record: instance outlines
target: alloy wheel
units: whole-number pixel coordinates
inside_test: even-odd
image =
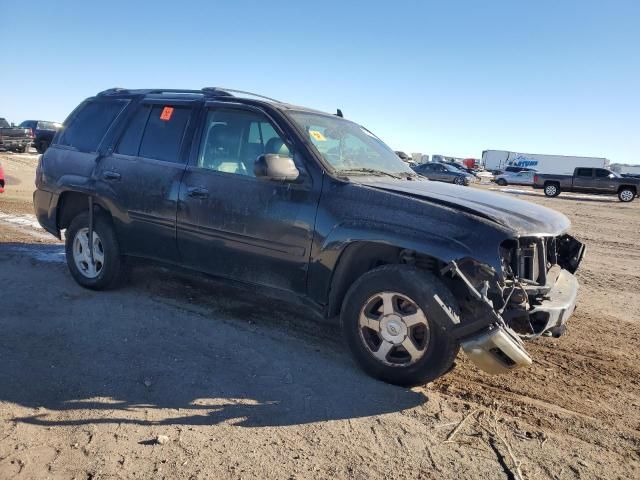
[[[102,242],[98,234],[94,230],[93,235],[93,241],[89,242],[89,232],[88,228],[82,228],[77,232],[73,242],[73,259],[78,270],[81,274],[87,278],[96,278],[101,272],[104,266],[104,250]],[[91,258],[90,243],[93,251],[93,263]]]
[[[375,294],[364,304],[359,316],[359,329],[361,340],[371,355],[380,362],[389,366],[404,367],[414,364],[425,355],[430,337],[429,327],[425,314],[415,301],[400,293],[387,291]]]

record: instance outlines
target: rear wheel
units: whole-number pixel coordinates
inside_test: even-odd
[[[633,189],[624,187],[618,193],[618,197],[621,202],[627,203],[633,201],[636,195],[636,193]]]
[[[66,256],[68,268],[77,283],[86,288],[97,290],[113,288],[120,282],[124,273],[124,268],[120,253],[118,242],[110,220],[105,215],[97,213],[94,216],[94,226],[93,238],[89,239],[89,217],[88,212],[83,212],[74,218],[66,232]]]
[[[551,184],[546,184],[544,187],[544,192],[547,197],[555,197],[559,195],[560,193],[560,189],[558,185],[557,184],[549,183]]]
[[[507,186],[507,181],[503,179],[499,179],[495,182],[500,186]]]
[[[360,366],[370,375],[387,382],[405,386],[419,384],[431,381],[446,373],[452,366],[459,347],[442,325],[450,321],[437,301],[438,298],[457,315],[458,306],[451,292],[433,275],[405,265],[388,265],[369,271],[354,283],[345,297],[341,314],[341,321],[343,332],[350,349]]]

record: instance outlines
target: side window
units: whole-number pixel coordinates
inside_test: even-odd
[[[576,171],[576,176],[583,177],[592,177],[592,169],[586,168],[578,168]]]
[[[596,169],[595,171],[596,177],[601,178],[606,178],[608,177],[610,173],[608,170],[602,169]]]
[[[247,176],[254,176],[254,164],[259,155],[270,153],[288,156],[290,154],[286,145],[265,116],[256,112],[226,109],[216,109],[208,112],[202,136],[198,159],[198,167],[229,173]]]
[[[162,105],[154,105],[150,107],[150,112],[142,138],[139,150],[139,156],[154,159],[171,162],[179,163],[183,160],[180,157],[180,149],[185,130],[188,123],[192,108]]]
[[[133,156],[137,156],[143,133],[151,110],[150,106],[144,106],[144,105],[138,108],[138,109],[130,120],[123,135],[122,136],[116,149],[116,153]]]
[[[84,104],[64,128],[62,135],[58,137],[57,144],[67,146],[74,147],[81,151],[90,152],[95,152],[106,133],[116,118],[128,103],[126,101],[118,100],[116,101],[90,101]]]

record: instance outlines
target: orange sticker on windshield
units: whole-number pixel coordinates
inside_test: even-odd
[[[162,111],[160,117],[160,119],[164,121],[168,121],[171,119],[174,109],[173,107],[167,107],[165,106]]]
[[[309,130],[309,133],[315,140],[320,141],[326,141],[326,137],[320,132],[315,130]]]

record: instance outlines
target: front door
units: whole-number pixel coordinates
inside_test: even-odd
[[[304,293],[315,217],[319,196],[319,187],[314,191],[310,176],[306,175],[301,153],[293,153],[281,130],[260,110],[248,107],[210,106],[204,114],[198,144],[184,175],[180,189],[177,222],[178,247],[182,258],[193,267],[215,274],[247,282]],[[253,174],[254,162],[263,153],[292,155],[301,173],[300,180],[291,183],[258,179]]]
[[[97,187],[101,193],[101,197],[109,199],[119,240],[124,253],[171,261],[177,260],[176,219],[178,193],[188,154],[187,132],[194,110],[194,104],[187,102],[165,103],[149,102],[136,106],[112,152],[100,160],[96,168]]]

